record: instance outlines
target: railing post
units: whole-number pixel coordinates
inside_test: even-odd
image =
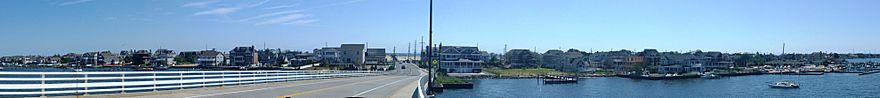
[[[238,79],[237,77],[238,83],[236,84],[241,85],[242,80],[242,76],[241,71],[238,71],[237,73]]]
[[[225,83],[224,85],[225,81],[225,73],[227,72],[224,71],[219,72],[221,73],[221,76],[220,81],[221,79],[220,83],[221,85],[220,86],[222,87],[226,85]]]
[[[122,94],[126,93],[125,90],[125,73],[121,73],[121,75],[122,79],[121,77],[122,88],[121,93],[124,93]]]
[[[269,76],[270,72],[264,72],[264,76],[265,78],[269,78]],[[266,81],[263,83],[268,83],[271,81]],[[268,79],[271,80],[275,80],[273,79]]]
[[[184,79],[183,76],[184,78],[183,72],[179,72],[179,78],[181,82],[180,85],[179,89],[183,89],[184,83],[184,81],[183,83]]]
[[[46,86],[45,86],[46,84],[45,79],[45,77],[46,79],[45,74],[40,74],[41,76],[41,97],[45,97],[45,90]]]
[[[203,80],[202,88],[205,88],[206,86],[206,77],[207,77],[205,72],[203,70],[202,72],[202,82]]]
[[[84,84],[88,84],[88,79],[89,81],[88,77],[88,73],[84,74]],[[84,91],[84,95],[88,95],[88,85],[82,85],[84,86],[84,90],[86,91]]]
[[[153,76],[152,79],[153,77],[153,83],[154,81],[153,86],[153,91],[158,91],[156,87],[157,87],[157,74],[154,70],[154,72],[152,72]]]

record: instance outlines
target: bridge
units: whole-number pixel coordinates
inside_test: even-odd
[[[82,98],[336,98],[353,97],[376,98],[425,98],[424,90],[427,79],[427,72],[413,64],[400,63],[395,70],[383,71],[332,71],[310,70],[275,70],[253,71],[144,71],[122,72],[0,72],[0,97],[33,97]]]

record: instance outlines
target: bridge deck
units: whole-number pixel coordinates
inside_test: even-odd
[[[404,98],[411,97],[418,84],[418,80],[421,76],[428,75],[423,71],[418,69],[415,65],[409,64],[405,64],[408,69],[393,70],[386,73],[387,75],[359,77],[329,79],[296,81],[247,85],[203,88],[149,92],[118,94],[107,94],[78,96],[81,98],[282,98],[286,97],[297,98],[341,98],[355,96],[369,98]],[[61,96],[55,98],[73,98],[77,96]]]

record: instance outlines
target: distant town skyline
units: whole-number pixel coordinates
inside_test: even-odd
[[[719,51],[727,53],[746,52],[752,53],[757,52],[778,54],[782,52],[782,44],[786,43],[786,53],[834,52],[839,53],[880,53],[879,37],[880,13],[875,12],[880,1],[860,0],[827,1],[819,0],[775,0],[707,1],[699,0],[655,1],[645,0],[623,1],[559,0],[550,1],[528,0],[475,0],[465,1],[435,0],[434,44],[461,46],[479,46],[480,50],[496,53],[502,52],[506,45],[508,49],[536,49],[540,54],[550,49],[578,49],[582,51],[608,51],[625,49],[636,51],[647,49],[685,52],[694,50]],[[390,54],[395,46],[398,53],[406,52],[407,45],[423,37],[427,40],[428,0],[198,0],[176,1],[148,0],[9,0],[0,2],[0,22],[0,56],[19,55],[45,55],[102,51],[108,50],[114,52],[135,49],[153,50],[163,48],[179,51],[194,51],[214,48],[220,51],[228,51],[237,46],[255,46],[259,49],[274,48],[307,51],[325,46],[338,46],[342,43],[367,43],[369,47],[384,47]]]

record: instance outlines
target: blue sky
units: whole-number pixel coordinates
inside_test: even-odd
[[[537,48],[540,52],[558,48],[602,51],[628,49],[639,51],[646,48],[654,48],[664,51],[689,51],[694,50],[732,52],[759,52],[780,53],[782,43],[787,43],[787,51],[804,53],[821,51],[846,53],[853,52],[865,52],[880,53],[880,28],[880,11],[880,1],[871,0],[617,0],[435,0],[435,41],[448,45],[480,46],[482,50],[501,53],[506,43],[509,48]],[[263,49],[264,42],[268,47],[296,50],[311,50],[325,45],[336,46],[340,43],[369,43],[369,47],[380,47],[391,48],[397,45],[398,51],[405,51],[408,43],[427,35],[427,0],[1,0],[0,8],[0,55],[44,55],[107,50],[117,52],[121,50],[169,48],[179,51],[200,50],[207,47],[226,51],[236,46],[256,46]]]

